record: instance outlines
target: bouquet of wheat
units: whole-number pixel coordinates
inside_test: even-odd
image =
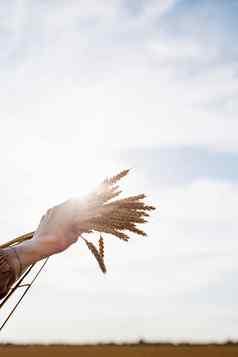
[[[148,212],[155,209],[155,206],[148,205],[143,202],[146,196],[142,194],[114,200],[122,191],[119,189],[118,182],[128,174],[129,170],[125,170],[110,178],[106,178],[99,186],[99,188],[84,198],[81,203],[81,213],[78,222],[80,233],[80,238],[83,239],[87,246],[98,262],[99,266],[104,273],[106,272],[106,268],[104,258],[104,241],[103,234],[109,234],[115,236],[124,241],[128,241],[129,237],[127,231],[143,236],[147,236],[145,232],[135,225],[145,223],[147,222],[145,218],[150,216]],[[34,232],[30,232],[30,233],[20,236],[0,246],[2,248],[13,246],[33,237]],[[93,243],[82,236],[83,233],[93,233],[98,231],[100,234],[98,249]]]

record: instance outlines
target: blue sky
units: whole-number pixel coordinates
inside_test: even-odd
[[[133,238],[127,245],[108,236],[106,250],[109,271],[106,277],[101,276],[93,259],[81,243],[64,253],[51,258],[46,271],[42,275],[0,337],[0,341],[19,342],[85,342],[132,341],[142,338],[149,340],[192,341],[222,341],[232,338],[237,339],[238,324],[236,279],[238,270],[237,257],[238,152],[237,135],[238,52],[236,47],[238,6],[237,1],[167,0],[127,1],[117,0],[61,1],[16,1],[0,2],[1,126],[0,137],[2,169],[0,187],[2,214],[0,218],[3,241],[35,229],[41,216],[48,207],[75,195],[81,195],[95,186],[102,178],[126,167],[133,167],[132,173],[123,186],[126,193],[145,192],[159,208],[147,226],[148,239],[144,240]]]

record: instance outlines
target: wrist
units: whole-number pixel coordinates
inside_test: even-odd
[[[44,253],[39,244],[35,240],[31,239],[32,240],[26,241],[24,242],[15,247],[14,246],[17,255],[18,257],[21,262],[22,268],[23,269],[28,266],[37,262],[45,257]]]
[[[65,239],[63,234],[58,232],[57,231],[57,235],[53,234],[45,234],[37,235],[32,239],[36,241],[35,242],[38,253],[40,255],[44,258],[61,252],[65,250],[69,244],[68,243],[67,239]]]

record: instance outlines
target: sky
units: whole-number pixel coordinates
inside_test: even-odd
[[[148,238],[134,237],[127,243],[105,235],[105,256],[109,273],[103,275],[81,240],[65,252],[51,257],[45,269],[1,334],[0,342],[36,343],[74,343],[154,341],[222,342],[228,339],[238,340],[237,284],[238,268],[237,216],[238,196],[238,143],[237,138],[238,50],[236,44],[238,29],[238,2],[234,0],[90,0],[86,1],[66,0],[52,1],[11,0],[0,2],[0,96],[1,100],[0,133],[1,176],[0,185],[1,209],[1,243],[36,228],[41,217],[48,208],[73,196],[79,197],[94,188],[105,176],[112,175],[125,168],[132,168],[129,177],[123,181],[122,188],[126,194],[147,193],[149,202],[158,206],[146,227]]]

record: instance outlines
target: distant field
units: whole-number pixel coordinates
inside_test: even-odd
[[[121,356],[125,357],[129,356],[138,357],[160,356],[171,357],[175,356],[178,357],[204,357],[208,356],[210,357],[215,356],[220,357],[225,356],[234,357],[238,357],[238,344],[212,345],[180,345],[158,344],[139,344],[135,345],[78,345],[80,346],[54,345],[45,346],[37,345],[28,345],[24,346],[12,345],[0,345],[0,357],[7,357],[15,356],[20,357],[26,357],[30,356],[33,357],[46,356],[52,357],[54,356],[61,357],[65,356],[70,357],[102,357],[109,356],[116,357]]]

